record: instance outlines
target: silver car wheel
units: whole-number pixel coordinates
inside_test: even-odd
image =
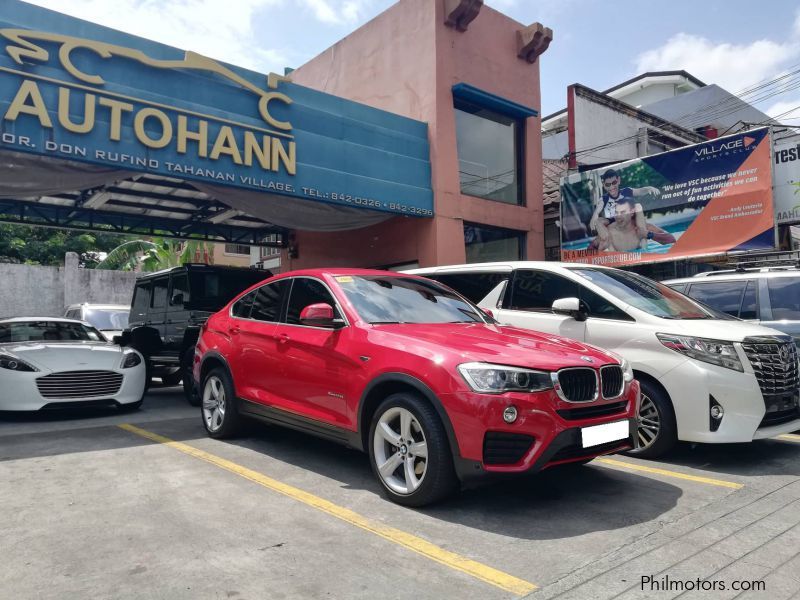
[[[428,456],[426,439],[417,418],[407,409],[400,407],[392,407],[382,414],[376,426],[372,441],[375,462],[382,481],[389,489],[398,494],[407,495],[416,491],[422,483],[427,470]]]
[[[226,406],[225,389],[220,378],[216,376],[212,376],[207,379],[203,392],[202,403],[203,416],[207,429],[211,432],[215,432],[219,430],[224,421]]]
[[[642,392],[638,418],[638,429],[639,449],[645,449],[650,447],[658,438],[661,427],[661,422],[660,415],[654,402],[646,395]]]

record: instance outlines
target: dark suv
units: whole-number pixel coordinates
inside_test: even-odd
[[[242,291],[272,275],[271,271],[200,264],[191,264],[143,276],[137,280],[132,302],[128,328],[123,332],[121,343],[135,348],[147,358],[148,384],[151,377],[160,377],[167,385],[175,385],[182,380],[185,393],[190,403],[195,404],[192,384],[191,367],[195,344],[198,338],[200,327],[210,315],[217,311]]]

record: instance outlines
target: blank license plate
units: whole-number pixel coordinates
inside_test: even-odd
[[[582,428],[582,447],[586,448],[603,444],[614,441],[626,439],[630,436],[629,422],[626,420],[610,423]]]

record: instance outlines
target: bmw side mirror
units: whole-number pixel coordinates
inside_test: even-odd
[[[587,317],[586,313],[581,308],[579,299],[574,297],[555,299],[552,305],[552,309],[553,313],[566,316],[573,318],[577,321],[585,321]]]
[[[306,306],[301,312],[300,317],[300,321],[303,325],[336,329],[344,326],[344,320],[335,318],[333,307],[326,303],[317,303]]]

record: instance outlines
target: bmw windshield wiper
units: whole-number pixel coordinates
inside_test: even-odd
[[[369,323],[373,325],[378,324],[403,324],[406,322],[400,321],[373,321]]]

